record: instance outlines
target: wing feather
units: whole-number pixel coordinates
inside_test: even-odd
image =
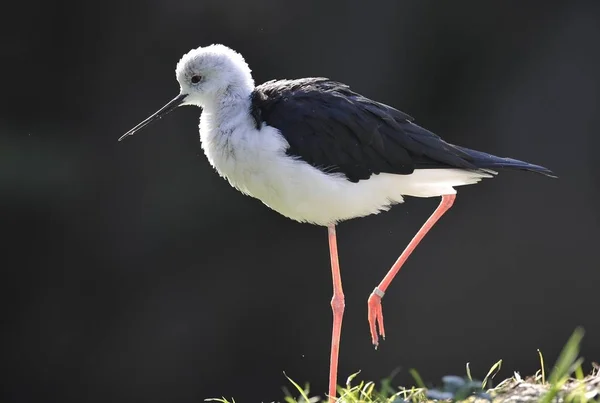
[[[540,167],[516,160],[508,160],[450,144],[435,134],[413,123],[412,117],[392,107],[372,100],[352,91],[347,85],[324,78],[306,78],[294,80],[271,80],[257,87],[252,94],[251,112],[258,127],[264,122],[270,126],[277,128],[289,143],[288,155],[295,156],[324,171],[343,173],[350,181],[355,182],[379,173],[410,174],[416,169],[439,168],[458,168],[476,171],[501,167],[540,171]]]

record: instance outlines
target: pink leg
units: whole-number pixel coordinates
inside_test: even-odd
[[[374,290],[371,294],[368,300],[368,318],[373,345],[377,348],[379,340],[376,324],[379,330],[379,334],[385,339],[385,334],[381,302],[382,297],[393,279],[401,268],[410,255],[427,233],[448,209],[453,205],[456,195],[453,194],[449,195],[443,195],[440,204],[414,237],[378,286]]]
[[[340,272],[339,265],[337,245],[335,225],[331,224],[328,228],[328,233],[331,263],[333,282],[333,296],[331,303],[333,314],[333,325],[330,363],[329,392],[329,402],[333,403],[336,399],[337,373],[342,320],[345,305]]]

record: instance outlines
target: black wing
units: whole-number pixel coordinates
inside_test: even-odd
[[[433,133],[413,123],[410,116],[389,106],[374,101],[352,91],[346,85],[324,78],[307,78],[294,80],[273,80],[258,86],[252,94],[251,112],[259,129],[263,122],[278,129],[289,143],[288,155],[295,156],[326,172],[341,172],[352,182],[367,179],[374,173],[410,174],[416,169],[439,168],[459,168],[478,171],[482,169],[508,167],[540,171],[546,169],[516,160],[501,158],[449,144]]]

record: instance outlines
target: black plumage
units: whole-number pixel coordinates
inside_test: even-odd
[[[353,91],[346,85],[324,78],[305,78],[294,80],[273,80],[256,87],[251,96],[251,112],[258,129],[264,123],[279,129],[289,144],[288,155],[297,157],[326,172],[341,172],[352,182],[367,179],[372,175],[381,173],[410,174],[416,169],[455,168],[477,171],[506,168],[527,170],[553,176],[552,172],[540,166],[509,158],[503,158],[447,143],[437,135],[415,124],[412,117],[394,108],[367,98]]]

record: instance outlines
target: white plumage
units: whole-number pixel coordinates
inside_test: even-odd
[[[256,129],[254,122],[248,113],[250,92],[235,102],[219,102],[205,106],[200,120],[200,136],[202,147],[212,166],[237,189],[243,193],[261,200],[266,205],[283,215],[295,220],[325,226],[356,217],[360,217],[386,210],[392,205],[403,201],[403,196],[430,197],[456,193],[453,187],[475,183],[492,175],[457,169],[416,169],[412,175],[379,174],[355,183],[348,181],[341,173],[326,173],[297,158],[293,158],[286,154],[288,144],[278,129],[265,125],[260,129]]]

